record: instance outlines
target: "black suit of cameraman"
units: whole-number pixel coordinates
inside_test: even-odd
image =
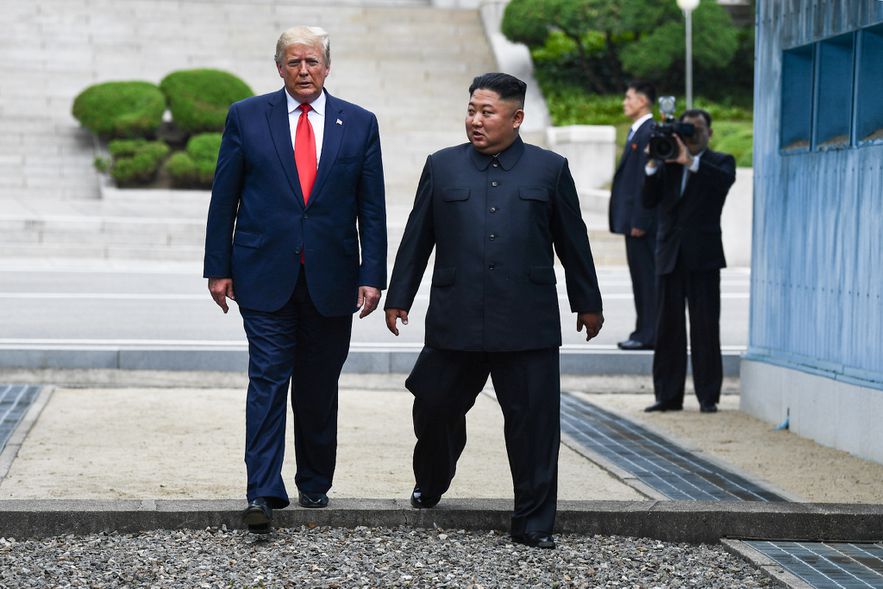
[[[727,194],[735,179],[735,161],[733,156],[706,149],[711,133],[711,117],[705,111],[691,110],[683,114],[680,121],[693,124],[695,129],[692,137],[676,138],[679,148],[678,157],[660,165],[652,159],[648,164],[642,200],[645,207],[658,207],[659,223],[656,251],[656,268],[660,276],[656,350],[654,354],[653,375],[656,403],[645,410],[650,411],[678,410],[682,408],[686,375],[687,347],[685,300],[689,309],[691,353],[695,389],[702,412],[714,412],[719,401],[722,378],[722,364],[720,346],[720,269],[726,266],[721,238],[720,216]]]

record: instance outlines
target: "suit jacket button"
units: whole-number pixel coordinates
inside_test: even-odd
[[[498,186],[498,182],[496,181],[492,181],[491,184],[493,187],[497,187]]]
[[[493,270],[495,269],[495,265],[493,264],[489,265],[488,268],[489,270]]]
[[[295,254],[298,254],[298,256],[301,252],[301,248],[299,247],[295,249]]]
[[[489,238],[490,240],[494,240],[496,236],[494,235],[496,234],[490,234]]]
[[[489,210],[490,213],[495,213],[497,209],[495,208],[497,207],[491,207]]]

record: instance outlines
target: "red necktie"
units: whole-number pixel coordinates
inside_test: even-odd
[[[312,126],[308,118],[308,113],[311,109],[310,105],[304,103],[299,107],[301,111],[297,124],[294,156],[299,179],[303,194],[305,204],[307,204],[317,173],[317,159],[315,138]]]

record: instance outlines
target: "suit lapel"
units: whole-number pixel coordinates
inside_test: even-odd
[[[271,98],[267,112],[268,124],[275,149],[296,200],[303,207],[303,196],[297,174],[291,137],[287,102],[284,88]]]
[[[316,179],[309,202],[308,207],[318,198],[322,196],[322,189],[336,160],[346,126],[346,118],[339,102],[326,91],[326,106],[323,142]]]

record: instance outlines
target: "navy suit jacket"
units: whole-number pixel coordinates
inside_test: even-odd
[[[609,228],[612,233],[629,235],[632,228],[642,229],[648,233],[651,240],[656,227],[655,212],[642,207],[642,191],[645,175],[644,167],[647,161],[646,148],[655,125],[653,119],[647,119],[635,132],[631,140],[627,141],[614,176],[609,207]]]
[[[548,348],[561,345],[561,331],[553,247],[564,266],[570,309],[575,312],[601,312],[602,303],[585,225],[581,217],[577,193],[566,160],[558,154],[528,144],[519,138],[496,159],[480,153],[469,143],[444,149],[427,158],[396,260],[384,307],[410,310],[430,255],[435,247],[435,263],[426,322],[425,344],[438,349],[499,352]]]
[[[671,273],[680,259],[688,271],[705,271],[719,269],[726,266],[722,243],[720,218],[727,194],[735,179],[735,160],[732,155],[706,150],[701,156],[698,172],[689,176],[683,195],[680,191],[684,167],[675,163],[668,163],[660,166],[655,174],[646,178],[643,194],[643,202],[646,207],[658,207],[659,223],[656,248],[656,262],[657,274],[662,275]]]
[[[350,315],[356,308],[358,285],[385,289],[387,247],[384,184],[377,118],[365,109],[327,94],[323,144],[316,179],[309,201],[305,206],[294,160],[285,89],[268,94],[249,98],[230,106],[218,159],[208,216],[204,265],[204,277],[232,278],[237,303],[243,307],[263,311],[278,311],[290,298],[301,271],[305,272],[312,301],[322,316]]]

